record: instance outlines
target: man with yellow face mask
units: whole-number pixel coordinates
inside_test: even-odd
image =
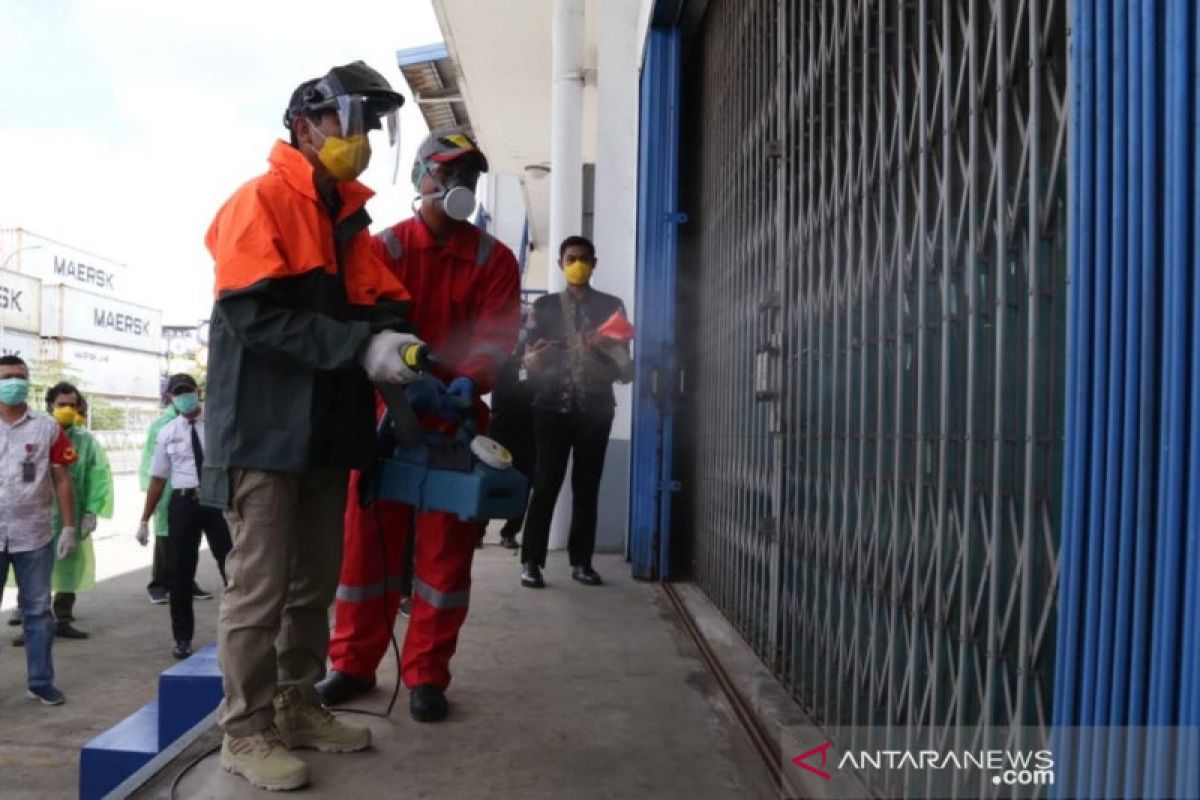
[[[375,459],[375,413],[373,383],[404,384],[419,377],[405,362],[404,351],[421,342],[408,332],[409,294],[372,248],[365,205],[373,193],[356,179],[370,160],[369,131],[384,128],[395,138],[397,111],[403,100],[380,74],[362,62],[352,62],[297,87],[283,116],[291,142],[278,141],[270,153],[268,172],[244,184],[220,209],[205,238],[215,263],[215,294],[211,323],[205,439],[199,452],[200,503],[225,509],[232,543],[226,562],[227,583],[219,610],[218,649],[225,693],[217,717],[224,731],[221,766],[263,789],[294,789],[308,782],[308,768],[292,749],[349,752],[370,747],[370,729],[338,721],[321,704],[312,686],[323,674],[329,636],[327,615],[337,587],[349,469],[368,467]]]
[[[76,593],[91,589],[95,582],[95,561],[91,535],[97,527],[97,518],[111,519],[113,512],[113,479],[110,465],[103,447],[85,427],[82,411],[86,408],[86,399],[73,384],[62,382],[50,388],[46,395],[47,410],[54,415],[77,453],[79,459],[69,467],[76,504],[74,519],[79,520],[79,545],[70,557],[56,562],[52,578],[52,588],[55,592],[53,606],[56,623],[56,636],[63,638],[87,638],[89,634],[73,627]],[[62,526],[62,515],[56,507],[52,520],[56,536]]]
[[[615,407],[613,382],[627,383],[633,378],[628,346],[602,337],[597,330],[615,315],[625,316],[622,300],[594,289],[590,284],[597,261],[594,243],[582,236],[570,236],[560,244],[559,266],[568,284],[565,291],[542,296],[535,303],[524,363],[537,390],[534,398],[536,457],[534,487],[527,514],[521,552],[523,568],[520,581],[526,588],[542,588],[551,519],[569,460],[573,453],[572,483],[573,505],[568,548],[573,580],[590,587],[603,584],[591,563],[594,550],[599,486]]]

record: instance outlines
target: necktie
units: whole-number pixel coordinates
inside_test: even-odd
[[[193,420],[189,422],[191,429],[191,443],[196,467],[197,477],[199,478],[203,465],[203,450],[196,427],[196,421]]]

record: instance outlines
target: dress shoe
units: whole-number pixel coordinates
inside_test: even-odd
[[[369,691],[375,686],[375,679],[365,680],[352,675],[331,669],[325,677],[314,686],[324,706],[335,707],[343,705]]]
[[[599,586],[604,583],[598,573],[589,565],[587,566],[577,566],[572,568],[572,578],[579,583],[589,586]]]
[[[172,656],[177,660],[182,660],[192,656],[192,650],[190,641],[182,640],[177,640],[172,651]]]
[[[417,684],[410,692],[410,714],[415,721],[428,723],[442,720],[448,715],[449,707],[443,691],[432,684]]]
[[[60,622],[56,624],[55,636],[68,639],[89,639],[89,634],[72,626],[69,622]]]
[[[500,541],[500,545],[506,549],[515,550],[519,548],[519,544],[516,540],[515,536],[501,536]]]
[[[545,584],[540,567],[536,564],[531,562],[523,565],[523,570],[520,579],[521,585],[528,588],[544,588]]]

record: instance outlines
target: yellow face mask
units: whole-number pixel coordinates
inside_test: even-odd
[[[585,285],[589,282],[594,269],[593,265],[585,261],[577,260],[563,266],[564,275],[568,283],[575,286],[580,286]]]
[[[53,408],[53,415],[55,419],[60,425],[64,429],[74,426],[78,421],[78,416],[75,410],[68,406]]]
[[[371,150],[366,133],[346,137],[324,136],[324,140],[317,154],[318,159],[332,177],[340,181],[352,181],[364,172],[370,160]],[[319,131],[314,126],[313,131]]]

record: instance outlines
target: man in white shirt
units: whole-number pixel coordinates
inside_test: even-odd
[[[168,581],[175,659],[183,659],[192,654],[191,644],[194,633],[193,587],[199,552],[201,533],[206,537],[223,579],[225,558],[231,548],[230,533],[221,510],[200,504],[199,478],[203,464],[204,423],[201,410],[198,384],[190,375],[180,374],[170,378],[167,390],[179,415],[159,431],[150,470],[151,479],[137,536],[143,547],[149,540],[149,522],[161,498],[168,479],[173,486],[168,503],[168,528],[167,547]]]
[[[46,705],[62,705],[64,696],[55,686],[51,651],[55,627],[51,607],[51,576],[55,559],[67,558],[75,549],[75,502],[68,466],[76,460],[75,450],[54,418],[32,411],[28,406],[29,368],[17,355],[0,356],[0,509],[0,589],[2,593],[10,564],[15,572],[26,645],[28,696]],[[52,507],[56,496],[61,510],[63,526],[56,546],[52,541]]]

